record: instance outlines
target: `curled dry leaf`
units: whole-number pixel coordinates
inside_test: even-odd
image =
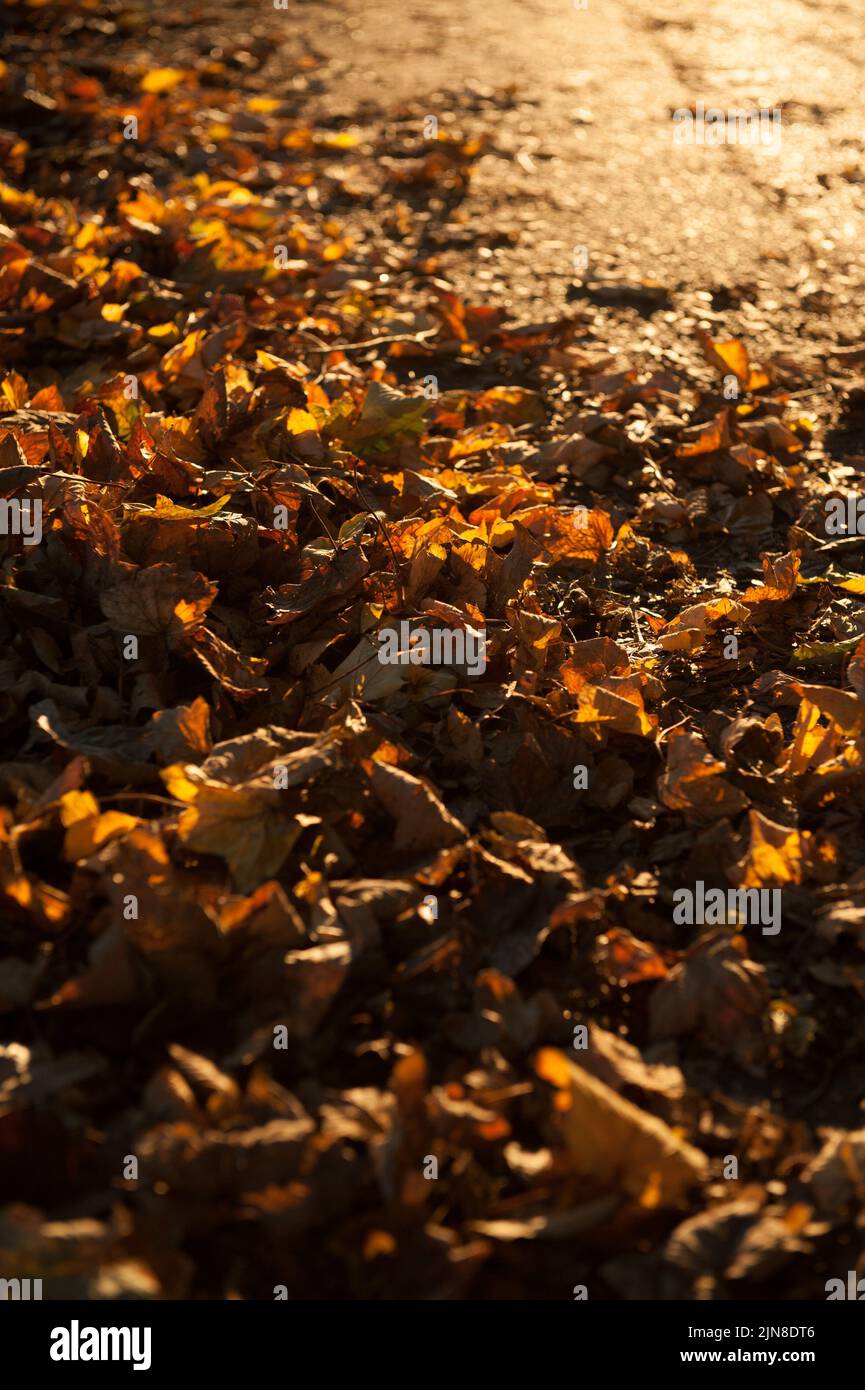
[[[596,1182],[603,1189],[613,1187],[647,1207],[674,1206],[695,1186],[705,1180],[709,1164],[704,1154],[678,1137],[668,1125],[638,1108],[554,1049],[544,1049],[537,1057],[538,1074],[556,1088],[554,1099],[555,1123],[576,1172]]]
[[[101,608],[111,627],[119,633],[161,638],[176,645],[199,626],[218,593],[218,588],[203,575],[184,571],[176,565],[167,563],[140,570],[104,591],[100,598]]]
[[[375,795],[384,809],[395,823],[394,848],[414,852],[441,848],[452,844],[466,833],[465,827],[447,809],[435,793],[424,781],[401,769],[393,767],[377,759],[365,765]]]
[[[821,1212],[832,1216],[852,1202],[860,1210],[865,1202],[865,1128],[854,1131],[837,1131],[828,1138],[822,1150],[803,1173],[803,1180],[809,1185]]]
[[[650,1025],[652,1038],[657,1040],[681,1036],[698,1030],[722,1052],[731,1052],[746,1064],[756,1063],[764,1053],[762,1021],[769,999],[764,969],[746,957],[743,940],[731,938],[727,932],[719,931],[708,934],[698,941],[655,989],[650,1000]]]

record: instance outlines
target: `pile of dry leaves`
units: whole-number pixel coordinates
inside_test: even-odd
[[[826,542],[823,507],[856,468],[827,463],[818,419],[806,416],[783,365],[753,366],[742,343],[703,341],[690,366],[620,362],[585,333],[579,308],[543,324],[514,323],[504,307],[463,302],[437,274],[434,227],[456,207],[483,148],[483,131],[384,144],[342,121],[310,128],[296,95],[273,95],[252,62],[203,55],[183,68],[118,62],[111,41],[144,40],[146,15],[107,4],[16,10],[0,83],[0,497],[43,504],[41,543],[11,533],[0,539],[0,1191],[0,1273],[42,1276],[47,1296],[211,1298],[552,1297],[769,1297],[815,1297],[856,1262],[865,1186],[865,1130],[858,1107],[865,1046],[865,859],[861,833],[865,776],[865,541]],[[674,924],[673,893],[695,885],[782,889],[783,927]],[[401,624],[486,634],[486,669],[379,662],[378,633]]]

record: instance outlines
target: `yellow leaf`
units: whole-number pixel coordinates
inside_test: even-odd
[[[324,249],[322,253],[322,259],[327,262],[338,260],[345,256],[350,249],[353,243],[350,239],[341,239],[330,243]]]
[[[763,614],[766,607],[771,604],[785,602],[791,598],[799,581],[800,561],[799,552],[793,551],[775,561],[764,555],[762,559],[763,573],[763,584],[749,587],[742,596],[742,602],[756,609],[755,616]]]
[[[70,916],[71,906],[69,897],[61,890],[40,882],[22,874],[18,878],[7,880],[3,886],[3,892],[23,908],[32,912],[45,928],[58,927],[64,925]]]
[[[769,378],[763,371],[751,369],[748,351],[745,345],[738,339],[723,341],[712,340],[707,334],[703,336],[703,345],[708,359],[721,369],[733,373],[744,388],[753,391],[768,384]]]
[[[183,764],[172,764],[162,770],[161,777],[171,796],[177,800],[188,802],[193,802],[198,794],[199,786],[187,776],[186,769]]]
[[[173,89],[188,79],[189,73],[184,69],[169,67],[162,67],[150,71],[141,80],[141,90],[148,93],[159,94]]]
[[[179,817],[178,832],[182,841],[192,850],[221,857],[228,864],[237,887],[243,892],[252,891],[262,882],[278,873],[294,844],[306,826],[317,822],[318,818],[305,815],[288,815],[279,810],[277,792],[228,785],[205,779],[194,783],[182,765],[176,764],[162,771],[162,778],[172,795],[191,804]]]
[[[750,844],[746,855],[737,872],[738,886],[747,887],[777,886],[801,883],[803,875],[803,858],[808,847],[809,837],[796,829],[774,823],[757,811],[751,810],[749,814]]]
[[[338,150],[355,148],[359,143],[359,136],[348,132],[334,132],[316,138],[316,144],[328,149]]]
[[[73,790],[63,795],[60,800],[59,807],[61,822],[67,828],[79,821],[99,814],[99,807],[96,799],[90,792]]]
[[[315,417],[303,408],[293,408],[289,413],[286,423],[286,428],[290,434],[295,435],[311,431],[318,432],[318,426]]]
[[[192,521],[203,520],[214,516],[230,501],[230,496],[226,494],[207,506],[197,509],[182,506],[173,502],[170,498],[158,494],[152,514],[162,521],[178,520],[183,521]]]
[[[614,691],[608,687],[585,684],[578,692],[578,707],[573,719],[577,724],[598,724],[617,732],[646,737],[653,735],[657,728],[657,720],[645,712],[641,693],[635,681],[630,687],[623,679]]]
[[[811,765],[817,766],[833,753],[837,741],[831,728],[827,728],[820,723],[820,711],[813,702],[803,698],[800,705],[793,731],[793,740],[787,763],[787,770],[791,776],[799,776]]]
[[[78,819],[68,828],[64,842],[64,855],[67,860],[74,862],[87,858],[103,845],[136,828],[140,824],[136,817],[116,811],[108,811],[103,813]]]
[[[665,632],[658,638],[658,643],[664,650],[674,652],[688,652],[700,646],[709,634],[712,624],[724,619],[734,623],[740,623],[749,619],[751,612],[745,607],[726,596],[713,601],[692,605],[682,611],[667,624]]]

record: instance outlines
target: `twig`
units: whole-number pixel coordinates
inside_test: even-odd
[[[97,799],[101,801],[130,800],[146,800],[174,807],[184,807],[187,803],[174,799],[155,794],[143,792],[128,791],[101,796]]]
[[[334,555],[339,554],[341,548],[339,542],[333,535],[329,527],[320,514],[311,498],[308,498],[309,504],[317,520],[329,539],[334,551]]]
[[[401,342],[413,343],[419,345],[424,345],[426,339],[439,331],[439,324],[431,328],[414,335],[410,334],[401,334],[384,336],[351,343],[341,343],[329,344],[308,330],[299,328],[294,331],[315,341],[321,351],[328,353],[333,352],[347,352]]]
[[[400,569],[396,554],[386,529],[378,515],[369,507],[361,492],[358,473],[358,461],[355,457],[354,466],[354,486],[362,506],[369,516],[376,522],[389,549],[394,563],[394,569],[399,595],[401,608],[405,606],[406,598]]]

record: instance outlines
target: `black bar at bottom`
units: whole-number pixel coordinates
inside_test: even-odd
[[[428,1385],[438,1368],[452,1376],[458,1364],[481,1363],[488,1380],[499,1361],[511,1377],[519,1368],[548,1376],[562,1355],[577,1369],[664,1372],[677,1368],[699,1374],[704,1368],[759,1365],[768,1373],[794,1366],[825,1376],[857,1364],[865,1321],[865,1311],[839,1302],[774,1302],[684,1303],[662,1302],[484,1303],[332,1302],[20,1302],[0,1302],[0,1342],[6,1371],[48,1373],[49,1382],[130,1374],[138,1381],[175,1372],[220,1376],[220,1385],[233,1375],[266,1377],[282,1366],[285,1382],[319,1368],[332,1380],[341,1370],[354,1375],[377,1364],[388,1380],[420,1373]]]

